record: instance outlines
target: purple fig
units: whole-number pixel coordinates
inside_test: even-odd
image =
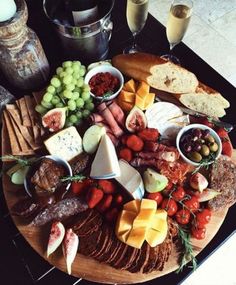
[[[78,236],[74,233],[72,229],[71,228],[67,230],[65,236],[63,243],[63,254],[66,260],[67,270],[68,274],[71,274],[71,266],[76,256],[78,248],[79,243],[79,239]]]
[[[54,222],[51,227],[51,230],[48,243],[47,252],[47,257],[55,251],[59,246],[62,242],[65,234],[65,229],[62,223],[58,222]]]

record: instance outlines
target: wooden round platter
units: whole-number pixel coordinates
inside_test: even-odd
[[[100,263],[93,259],[79,254],[78,253],[72,267],[72,275],[91,281],[102,283],[113,283],[122,284],[133,283],[133,284],[147,281],[164,275],[176,270],[178,268],[177,259],[178,255],[175,248],[166,264],[163,271],[155,271],[149,274],[133,273],[123,270],[123,271],[115,269],[103,263]],[[23,224],[16,216],[11,216],[14,222],[19,231],[37,253],[54,266],[63,271],[66,272],[66,264],[61,249],[59,249],[48,258],[46,256],[46,250],[50,229],[46,226],[41,228],[31,227],[26,224]],[[207,232],[204,240],[200,240],[192,239],[193,248],[196,255],[203,250],[216,234],[225,219],[228,209],[222,211],[213,213],[211,221],[207,226]],[[13,185],[7,175],[3,175],[2,181],[3,183],[3,189],[9,210],[17,201],[19,199],[16,192],[19,187]],[[236,150],[234,150],[233,160],[236,161]],[[21,187],[23,192],[25,190]]]

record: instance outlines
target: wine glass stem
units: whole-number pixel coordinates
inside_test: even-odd
[[[172,51],[176,44],[170,43],[169,46],[169,53],[172,54]]]
[[[133,33],[132,36],[133,34],[133,41],[132,48],[135,49],[136,47],[136,37],[137,33]]]

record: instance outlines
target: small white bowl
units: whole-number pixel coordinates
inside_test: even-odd
[[[222,143],[220,138],[216,132],[211,128],[205,125],[201,124],[191,124],[187,126],[182,128],[179,132],[176,138],[176,145],[179,152],[182,158],[188,163],[194,166],[198,166],[202,163],[198,163],[191,160],[187,157],[185,155],[182,151],[180,147],[180,142],[181,138],[185,132],[186,134],[186,132],[191,129],[195,129],[197,128],[203,130],[208,130],[210,131],[210,135],[214,137],[215,141],[218,145],[218,149],[216,153],[216,157],[215,160],[218,159],[222,151]],[[205,164],[206,165],[212,164],[215,161],[213,160]]]
[[[47,155],[45,156],[40,157],[30,165],[29,169],[26,174],[24,181],[24,187],[28,195],[31,197],[33,196],[32,194],[31,185],[32,185],[30,181],[32,174],[33,169],[42,159],[47,158],[52,160],[65,167],[66,171],[68,176],[73,176],[71,167],[67,161],[57,156],[53,155]],[[68,190],[71,184],[71,182],[69,182],[66,187],[66,191]]]
[[[116,68],[110,65],[106,65],[102,64],[104,65],[97,66],[93,68],[86,74],[84,82],[86,83],[84,84],[89,84],[90,79],[95,75],[99,73],[103,73],[108,72],[119,79],[120,84],[119,88],[115,93],[110,96],[106,98],[104,98],[101,96],[97,96],[90,91],[91,96],[96,99],[100,101],[108,101],[113,99],[118,96],[118,95],[123,87],[124,83],[124,78],[120,71]]]

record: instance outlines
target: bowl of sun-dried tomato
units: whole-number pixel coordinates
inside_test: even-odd
[[[123,76],[119,70],[114,67],[110,65],[101,65],[93,68],[86,74],[85,79],[85,83],[89,85],[90,89],[90,92],[91,96],[98,100],[102,101],[106,101],[114,99],[120,92],[122,88],[124,83],[124,79]]]

